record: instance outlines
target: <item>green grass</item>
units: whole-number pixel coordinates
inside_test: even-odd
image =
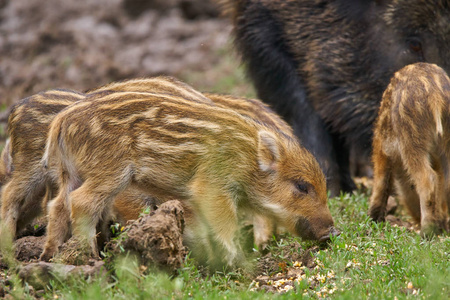
[[[377,224],[369,220],[367,214],[368,197],[360,192],[352,195],[345,194],[340,197],[330,199],[329,204],[337,226],[343,232],[326,246],[317,248],[315,243],[284,235],[276,241],[272,242],[269,248],[272,258],[292,268],[292,256],[304,253],[306,249],[314,247],[312,254],[316,266],[310,269],[306,268],[304,280],[295,285],[294,289],[284,294],[250,290],[256,286],[254,280],[257,275],[274,275],[272,274],[253,274],[243,271],[209,273],[202,268],[199,269],[191,259],[187,259],[182,269],[174,276],[147,270],[143,273],[136,261],[129,259],[116,261],[114,274],[89,279],[75,278],[70,280],[52,281],[43,294],[44,298],[83,299],[166,299],[170,298],[183,299],[240,299],[293,298],[366,299],[407,299],[411,298],[430,299],[447,299],[450,295],[450,259],[449,255],[450,238],[445,236],[427,240],[421,239],[418,234],[403,227],[392,226],[388,223]],[[28,287],[16,283],[12,296],[28,295]],[[253,258],[255,264],[262,256],[256,253]]]

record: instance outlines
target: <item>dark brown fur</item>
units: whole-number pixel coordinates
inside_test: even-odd
[[[406,65],[417,62],[428,62],[437,64],[446,70],[450,70],[450,28],[448,24],[450,16],[450,0],[444,0],[235,0],[226,0],[226,5],[233,18],[236,44],[258,93],[258,97],[272,106],[291,126],[304,145],[316,156],[327,177],[332,194],[339,194],[339,190],[350,191],[356,188],[349,172],[349,160],[350,150],[358,156],[363,155],[367,163],[372,141],[372,129],[382,94],[394,73]]]

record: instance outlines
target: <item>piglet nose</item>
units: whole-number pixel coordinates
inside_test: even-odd
[[[324,242],[330,240],[330,237],[333,236],[338,236],[342,233],[333,226],[329,228],[329,233],[323,236],[318,239],[319,242]]]
[[[342,233],[340,231],[333,226],[333,227],[330,228],[330,236],[338,236]]]

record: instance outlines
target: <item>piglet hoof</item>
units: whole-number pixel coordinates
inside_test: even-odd
[[[340,235],[342,233],[334,227],[331,227],[328,234],[327,234],[323,236],[318,239],[319,242],[325,242],[331,239],[332,236],[335,237]]]
[[[49,262],[51,258],[52,259],[54,251],[51,251],[46,248],[45,248],[43,252],[40,256],[39,260],[41,261],[48,262]]]
[[[371,207],[369,210],[369,215],[373,221],[378,222],[384,222],[385,220],[385,209],[380,207]]]
[[[257,248],[259,252],[263,255],[267,254],[269,251],[269,243],[268,241],[260,244],[257,244]]]
[[[438,222],[436,223],[432,223],[424,224],[421,226],[421,230],[420,233],[421,237],[426,239],[430,239],[437,235],[442,233],[444,230],[445,226],[443,226]]]

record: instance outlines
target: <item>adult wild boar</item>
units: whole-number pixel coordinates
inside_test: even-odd
[[[226,7],[233,18],[236,44],[260,98],[269,104],[292,125],[295,132],[302,142],[317,158],[329,181],[328,187],[334,195],[340,190],[349,191],[355,188],[349,169],[349,149],[353,147],[365,156],[370,152],[373,125],[382,94],[394,72],[411,63],[420,62],[434,63],[448,70],[450,61],[450,1],[412,0],[274,0],[227,0]]]

